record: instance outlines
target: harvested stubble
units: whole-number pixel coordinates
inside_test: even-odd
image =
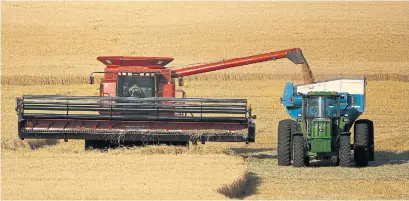
[[[236,180],[238,175],[242,175],[247,170],[242,158],[217,154],[204,155],[174,154],[159,155],[155,154],[145,155],[128,150],[125,154],[118,152],[109,152],[103,153],[96,151],[76,153],[54,153],[47,149],[30,152],[4,152],[3,157],[8,159],[2,161],[2,199],[105,199],[122,199],[126,200],[141,199],[227,199],[224,195],[217,192],[218,187],[232,183]]]
[[[376,155],[376,161],[370,163],[370,167],[364,168],[346,168],[330,166],[334,163],[324,163],[318,162],[312,163],[313,167],[305,168],[294,168],[290,166],[278,166],[275,157],[270,151],[252,153],[253,157],[248,158],[249,170],[262,178],[261,184],[257,189],[257,193],[250,196],[248,199],[255,200],[282,199],[319,199],[323,200],[354,199],[367,199],[371,200],[384,199],[403,199],[405,200],[409,198],[409,170],[408,151],[395,153],[396,157],[390,156],[386,157],[382,156],[385,151],[378,151]],[[263,156],[262,160],[258,159]]]
[[[246,189],[249,185],[249,179],[250,173],[247,171],[246,171],[238,178],[232,183],[230,184],[226,184],[217,189],[217,193],[218,192],[230,198],[242,198],[246,193]]]
[[[38,149],[45,146],[51,146],[55,145],[60,142],[59,141],[58,139],[29,139],[28,138],[27,143],[32,150]]]

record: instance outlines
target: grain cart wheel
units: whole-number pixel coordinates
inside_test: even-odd
[[[368,161],[374,161],[374,126],[373,121],[367,119],[364,119],[356,121],[355,125],[360,124],[367,124],[368,130],[368,143],[367,147],[368,157]],[[355,128],[356,130],[356,125]]]
[[[369,146],[370,148],[370,135],[371,127],[370,123],[366,120],[359,120],[355,122],[354,129],[354,157],[356,162],[356,166],[362,167],[363,166],[367,166],[368,164],[370,151]]]
[[[286,119],[287,120],[283,120],[279,121],[278,128],[278,145],[277,149],[278,161],[278,165],[283,166],[287,166],[291,164],[291,138],[292,130],[296,127],[296,123],[294,120]]]
[[[368,160],[370,161],[374,161],[374,149],[375,151],[374,142],[374,126],[373,121],[369,120],[368,119],[369,126],[370,124],[369,140],[368,156]]]
[[[305,140],[304,136],[300,135],[296,135],[294,136],[293,137],[293,143],[292,141],[293,149],[293,166],[296,167],[304,167],[306,166],[305,147]]]
[[[340,144],[338,156],[339,164],[342,167],[352,167],[351,152],[350,135],[341,135],[339,139]]]
[[[250,142],[255,142],[255,131],[256,133],[255,123],[251,123],[248,127],[248,136],[246,142],[247,145]]]

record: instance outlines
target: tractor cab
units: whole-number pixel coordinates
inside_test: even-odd
[[[340,109],[340,96],[335,92],[309,92],[303,96],[303,101],[304,103],[302,117],[299,122],[300,126],[302,130],[310,140],[309,143],[309,151],[316,154],[321,155],[324,153],[331,153],[334,147],[336,136],[340,133],[339,129]]]
[[[310,92],[305,96],[304,96],[306,108],[305,107],[306,115],[307,119],[321,118],[332,119],[338,119],[340,116],[340,109],[339,111],[340,106],[339,95],[338,96],[336,92]]]

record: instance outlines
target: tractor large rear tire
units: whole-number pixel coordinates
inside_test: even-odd
[[[339,166],[344,167],[352,167],[351,152],[350,135],[341,135],[339,139],[340,143],[338,161],[339,159]]]
[[[292,133],[296,127],[297,125],[296,121],[288,119],[283,120],[279,121],[278,128],[278,146],[277,151],[278,161],[278,165],[283,166],[287,166],[291,165],[291,158],[292,152],[291,143]]]
[[[308,164],[306,164],[305,149],[305,140],[304,136],[300,135],[295,135],[297,136],[293,136],[293,166],[296,167],[304,167]]]
[[[355,122],[354,131],[354,157],[356,162],[356,166],[360,167],[369,165],[368,164],[368,163],[371,153],[370,152],[371,125],[368,121],[364,120],[359,120]]]

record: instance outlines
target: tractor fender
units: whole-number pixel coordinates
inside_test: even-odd
[[[342,136],[351,136],[351,132],[343,132],[339,135]]]
[[[338,141],[340,136],[351,136],[351,132],[343,132],[337,137],[337,141]],[[353,144],[351,144],[350,147],[351,150],[355,149],[354,148]]]
[[[304,136],[302,132],[300,131],[295,131],[295,132],[291,134],[291,144],[293,141],[294,136]],[[292,151],[292,144],[291,146],[291,153]]]
[[[299,131],[298,131],[294,133],[293,132],[292,136],[303,136],[303,133]]]
[[[341,132],[336,138],[337,142],[338,141],[340,136],[351,136],[351,132]]]

